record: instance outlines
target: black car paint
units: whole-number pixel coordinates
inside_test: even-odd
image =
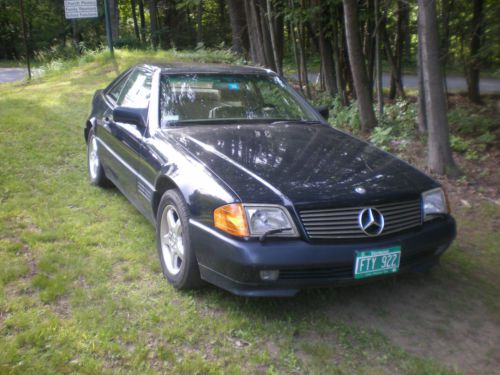
[[[426,238],[421,236],[433,226],[435,254],[430,258],[434,262],[455,237],[455,224],[450,215],[443,220],[439,231],[439,220],[409,233],[359,241],[309,241],[297,213],[298,208],[355,206],[416,198],[424,191],[439,186],[434,180],[402,161],[366,143],[332,128],[318,115],[318,124],[252,124],[174,126],[152,132],[145,128],[113,121],[112,112],[116,105],[106,94],[115,83],[126,77],[132,69],[156,69],[150,66],[134,67],[119,77],[106,89],[96,92],[85,134],[92,128],[100,141],[98,150],[106,175],[152,224],[156,219],[156,207],[164,191],[169,188],[177,188],[182,194],[190,211],[194,246],[203,278],[237,294],[248,295],[291,295],[303,286],[311,286],[311,282],[281,282],[271,285],[255,280],[256,270],[285,265],[292,268],[329,266],[337,263],[352,264],[354,251],[388,244],[401,243],[400,237],[410,237],[404,241],[415,248],[416,244],[411,242],[412,235],[420,241]],[[300,231],[301,239],[271,239],[265,244],[252,238],[240,239],[221,232],[213,227],[213,210],[222,205],[235,202],[277,204],[286,206]],[[162,74],[187,72],[192,73],[275,74],[258,68],[216,66],[163,66]],[[366,190],[366,194],[357,194],[354,189],[361,186]],[[286,258],[285,263],[276,261],[278,254]],[[336,280],[330,279],[317,284],[332,284]],[[431,246],[422,242],[420,247]],[[237,274],[244,278],[236,281]],[[403,260],[407,251],[403,248]],[[287,256],[285,248],[291,249]]]

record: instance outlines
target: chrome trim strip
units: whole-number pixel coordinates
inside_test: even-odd
[[[103,141],[100,138],[96,137],[97,140],[110,154],[130,171],[144,183],[146,187],[147,187],[154,192],[155,190],[154,186],[150,183],[140,174],[131,166],[126,162],[117,154]]]

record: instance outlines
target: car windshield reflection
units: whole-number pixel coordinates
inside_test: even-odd
[[[221,124],[238,122],[242,124],[246,123],[313,122],[319,122],[314,112],[301,103],[291,89],[278,76],[256,75],[187,74],[166,74],[161,77],[160,92],[160,111],[162,127],[172,125]]]

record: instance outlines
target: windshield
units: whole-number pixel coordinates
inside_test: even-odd
[[[314,112],[304,106],[290,88],[278,76],[202,74],[176,74],[174,75],[162,75],[161,82],[160,109],[162,126],[177,124],[227,122],[232,120],[249,122],[262,121],[270,122],[279,121],[319,121]]]

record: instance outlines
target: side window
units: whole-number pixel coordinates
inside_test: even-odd
[[[148,107],[151,90],[151,83],[152,77],[151,73],[139,70],[135,70],[130,76],[125,85],[117,101],[117,105],[127,107],[140,108],[144,108]]]
[[[109,96],[113,101],[117,102],[124,87],[128,80],[129,75],[128,75],[124,77],[107,92],[107,96]]]

